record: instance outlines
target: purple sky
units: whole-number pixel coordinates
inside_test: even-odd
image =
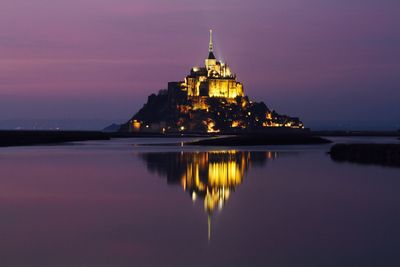
[[[216,1],[148,0],[0,0],[0,120],[92,120],[104,123],[125,121],[141,107],[148,95],[166,87],[168,81],[181,80],[193,65],[202,65],[208,49],[208,28],[213,28],[217,56],[227,61],[245,87],[245,92],[253,99],[266,102],[268,106],[282,113],[301,117],[310,127],[331,124],[335,126],[357,121],[364,125],[392,128],[400,126],[400,1],[396,0],[223,0]]]

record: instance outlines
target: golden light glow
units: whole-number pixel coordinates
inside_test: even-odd
[[[240,124],[240,122],[238,121],[232,121],[231,127],[234,128],[238,127]]]
[[[207,132],[210,133],[217,133],[221,131],[219,129],[215,129],[215,122],[211,120],[207,123]]]
[[[132,128],[134,132],[140,131],[141,126],[141,122],[137,120],[133,120],[132,123]]]
[[[231,190],[238,186],[242,181],[249,159],[245,152],[229,151],[218,151],[214,152],[200,152],[192,155],[192,160],[186,167],[186,171],[181,180],[181,184],[185,186],[187,191],[197,192],[197,195],[204,195],[204,207],[206,212],[211,213],[215,210],[216,207],[222,208],[224,203],[229,198]],[[195,199],[194,195],[192,194],[192,199]]]
[[[208,228],[209,238],[211,235],[211,221],[215,210],[222,210],[238,186],[242,183],[246,172],[250,167],[252,162],[257,163],[263,163],[267,160],[271,160],[277,157],[277,153],[269,151],[265,152],[254,152],[231,150],[221,150],[217,151],[197,152],[187,152],[173,153],[172,159],[166,160],[164,155],[160,155],[152,153],[145,153],[144,158],[148,159],[154,169],[154,162],[172,163],[170,164],[157,164],[158,171],[167,175],[168,183],[180,185],[189,194],[191,201],[195,202],[202,201],[204,210],[207,214],[208,218]]]
[[[210,79],[209,78],[208,83],[209,97],[213,97],[234,98],[238,96],[243,96],[243,88],[242,84],[231,79]]]

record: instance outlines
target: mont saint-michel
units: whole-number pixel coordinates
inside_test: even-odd
[[[168,83],[168,88],[160,90],[157,94],[151,94],[148,98],[147,103],[126,123],[122,125],[120,131],[125,132],[148,132],[171,133],[181,132],[204,133],[235,133],[262,132],[269,128],[288,128],[303,129],[304,125],[299,118],[280,114],[273,110],[269,109],[265,103],[253,101],[245,95],[244,84],[238,81],[237,76],[232,71],[228,64],[216,58],[213,47],[213,39],[212,30],[210,30],[208,56],[205,60],[205,65],[201,67],[193,67],[183,81],[173,81]]]

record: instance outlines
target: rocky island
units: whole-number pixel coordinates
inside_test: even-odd
[[[183,81],[169,82],[167,89],[160,90],[157,94],[151,94],[148,98],[147,103],[127,122],[120,127],[120,133],[187,133],[220,134],[256,133],[261,133],[273,128],[279,128],[285,131],[289,130],[300,131],[305,127],[299,118],[279,114],[275,111],[269,109],[265,103],[252,101],[245,95],[243,84],[237,81],[237,77],[226,63],[216,59],[213,49],[212,31],[210,30],[209,52],[203,67],[193,67]]]

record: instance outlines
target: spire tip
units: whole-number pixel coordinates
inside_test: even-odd
[[[213,52],[213,46],[212,33],[212,29],[208,30],[210,31],[210,37],[209,48],[209,52]]]

